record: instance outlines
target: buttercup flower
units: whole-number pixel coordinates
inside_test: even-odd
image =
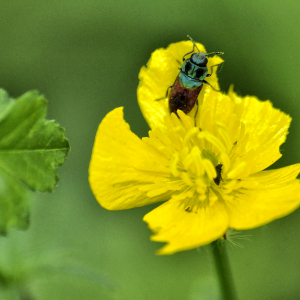
[[[143,114],[151,129],[148,137],[141,139],[131,132],[128,124],[124,121],[122,108],[118,108],[108,113],[101,123],[97,132],[89,170],[89,180],[91,188],[98,202],[105,208],[111,210],[128,209],[162,201],[166,201],[143,218],[154,233],[151,240],[168,243],[157,253],[169,254],[205,245],[221,237],[230,228],[238,230],[250,229],[263,225],[294,211],[300,205],[300,185],[296,177],[300,171],[300,164],[274,170],[263,171],[281,157],[279,147],[285,141],[291,119],[288,115],[273,107],[270,101],[260,101],[255,97],[248,96],[243,98],[237,96],[231,88],[227,94],[214,91],[211,87],[205,84],[198,98],[199,108],[195,118],[196,105],[188,115],[178,110],[179,119],[174,113],[169,113],[168,100],[155,101],[165,95],[167,89],[174,81],[178,73],[179,62],[185,54],[192,50],[192,43],[188,41],[172,44],[166,49],[158,49],[152,55],[147,67],[143,67],[139,73],[138,101]],[[223,61],[216,56],[208,60],[208,68]],[[215,74],[206,80],[218,90],[217,78]],[[197,43],[199,50],[206,52],[203,46]]]

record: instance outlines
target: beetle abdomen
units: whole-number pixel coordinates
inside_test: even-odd
[[[187,114],[191,111],[195,104],[198,96],[201,90],[203,85],[202,84],[199,86],[193,89],[189,89],[183,86],[183,85],[180,79],[180,75],[176,79],[174,84],[170,92],[169,99],[169,106],[171,114],[173,112],[177,114],[177,109],[181,110],[186,114]]]

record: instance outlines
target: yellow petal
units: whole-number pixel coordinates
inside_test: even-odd
[[[180,201],[170,200],[155,209],[146,215],[145,215],[143,220],[148,223],[149,228],[156,234],[151,237],[151,240],[161,242],[165,242],[169,243],[159,250],[157,254],[172,254],[176,252],[195,248],[210,243],[223,235],[226,231],[228,227],[228,216],[225,208],[223,204],[217,201],[211,206],[207,206],[193,210],[188,209],[182,205],[179,205]]]
[[[183,56],[194,49],[191,41],[184,41],[182,42],[172,44],[166,49],[161,48],[152,53],[151,57],[147,64],[147,67],[142,67],[139,74],[139,78],[140,82],[137,90],[138,102],[145,119],[151,128],[157,126],[164,126],[164,116],[169,113],[169,107],[167,98],[157,101],[157,100],[165,97],[168,87],[174,83],[179,73],[179,67],[181,67]],[[214,57],[208,58],[208,73],[210,73],[212,65],[220,64],[223,60],[215,55]],[[216,66],[213,70],[213,75],[207,79],[212,86],[217,89],[219,88],[216,73],[217,69]],[[204,84],[201,92],[198,98],[199,102],[203,97],[205,91],[211,89],[208,85]],[[201,53],[202,52],[206,52],[202,44],[196,43]]]
[[[238,120],[234,110],[236,105],[229,96],[215,91],[211,89],[204,94],[203,101],[200,103],[197,116],[197,125],[204,131],[208,131],[213,134],[217,137],[222,140],[226,139],[227,147],[231,148],[233,144],[237,141],[237,135],[240,124],[240,121]],[[224,136],[228,134],[228,136]]]
[[[255,228],[287,215],[299,207],[300,203],[300,182],[295,178],[300,171],[300,164],[293,165],[283,168],[277,170],[265,171],[249,176],[248,180],[245,181],[245,189],[241,188],[232,201],[226,201],[226,205],[228,209],[229,217],[229,227],[238,230]]]
[[[123,120],[123,107],[115,109],[106,115],[99,127],[96,136],[89,169],[89,180],[91,188],[98,202],[105,208],[111,210],[125,209],[142,206],[153,203],[170,199],[171,192],[167,191],[164,184],[169,175],[168,170],[169,161],[154,148],[141,140],[134,134],[130,130],[130,126]],[[157,191],[153,191],[147,196],[149,190],[153,188]],[[151,185],[150,189],[144,187]]]
[[[231,98],[236,104],[235,113],[240,120],[245,124],[245,130],[249,138],[246,144],[242,145],[238,143],[236,147],[237,153],[240,146],[246,151],[258,149],[255,154],[255,160],[251,169],[251,175],[265,169],[271,165],[281,157],[281,154],[279,150],[280,145],[285,142],[291,120],[292,119],[288,115],[273,107],[271,101],[260,101],[255,97],[249,96],[242,98],[238,97],[232,90],[232,87],[228,93]],[[244,157],[244,152],[240,154]]]

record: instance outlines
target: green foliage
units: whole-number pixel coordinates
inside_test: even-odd
[[[29,221],[29,212],[30,196],[28,188],[34,191],[51,192],[58,180],[57,167],[63,164],[70,148],[68,140],[64,137],[64,129],[53,121],[45,120],[47,107],[47,103],[46,99],[35,91],[31,91],[26,93],[17,99],[11,99],[4,90],[0,90],[0,233],[5,234],[10,227],[24,229],[28,227]]]

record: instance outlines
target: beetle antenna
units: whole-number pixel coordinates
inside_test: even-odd
[[[197,46],[194,40],[188,35],[187,34],[188,39],[193,43],[195,49],[195,46],[200,54],[200,51]],[[194,51],[193,50],[193,52],[194,52]]]
[[[190,54],[195,52],[195,50],[194,52],[195,46],[200,54],[200,51],[197,46],[193,39],[188,35],[187,34],[188,39],[193,43],[193,50],[187,53],[183,56],[183,61],[185,61],[185,56],[189,55]]]
[[[225,54],[223,53],[225,52],[213,52],[205,54],[207,56],[221,55]]]

